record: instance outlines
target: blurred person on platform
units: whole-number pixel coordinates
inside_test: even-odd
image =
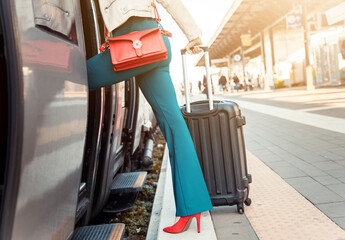
[[[236,72],[233,77],[234,85],[235,83],[235,88],[237,91],[238,93],[239,89],[239,83],[240,81],[237,75],[236,76]]]
[[[227,92],[228,90],[226,85],[227,83],[226,77],[223,75],[219,78],[219,83],[221,87],[222,85],[222,90]]]
[[[199,79],[198,84],[199,93],[201,93],[202,89],[201,88],[202,84],[200,80]]]
[[[208,89],[207,78],[205,74],[203,77],[203,84],[204,88],[202,93],[205,93],[208,99],[209,97],[208,93]],[[214,95],[214,85],[212,84],[212,80],[211,78],[212,92]]]

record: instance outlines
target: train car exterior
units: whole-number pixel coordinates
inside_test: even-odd
[[[1,118],[0,127],[0,142],[4,149],[0,157],[0,239],[71,239],[77,226],[89,225],[90,219],[102,211],[113,192],[114,180],[119,173],[131,172],[131,157],[140,146],[142,127],[154,122],[153,115],[133,79],[89,93],[87,83],[86,59],[96,54],[98,47],[102,40],[102,25],[96,1],[90,0],[81,1],[75,0],[2,0],[0,4],[0,74],[1,78],[0,103]]]

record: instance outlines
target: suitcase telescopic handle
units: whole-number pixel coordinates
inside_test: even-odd
[[[204,52],[208,52],[208,46],[206,46],[198,45],[197,47],[201,48]],[[182,55],[186,53],[188,51],[185,49],[181,49],[181,53]],[[192,48],[193,50],[193,47]]]
[[[210,72],[209,57],[208,46],[197,46],[200,48],[204,51],[204,56],[206,72],[207,88],[209,99],[209,109],[213,111],[213,102],[212,87],[211,83]],[[191,111],[189,95],[189,83],[187,70],[186,61],[186,49],[182,49],[181,51],[183,68],[184,84],[186,104],[186,111],[190,113]]]

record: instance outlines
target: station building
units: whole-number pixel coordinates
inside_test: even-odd
[[[326,86],[337,86],[345,83],[345,0],[303,0],[299,1],[287,0],[235,0],[208,44],[211,66],[219,69],[219,73],[226,73],[230,79],[235,73],[240,79],[242,83],[250,82],[257,87],[267,89],[271,88],[301,86],[306,85],[308,89]],[[204,59],[201,55],[196,65],[204,66]]]

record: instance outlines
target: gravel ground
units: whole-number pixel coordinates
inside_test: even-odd
[[[134,208],[128,210],[118,214],[113,220],[112,222],[120,222],[125,223],[126,227],[125,240],[145,240],[150,219],[151,215],[152,207],[159,177],[161,166],[165,145],[165,140],[160,131],[158,131],[154,136],[154,145],[152,159],[153,157],[153,170],[148,173],[146,181],[142,191],[139,194]]]

